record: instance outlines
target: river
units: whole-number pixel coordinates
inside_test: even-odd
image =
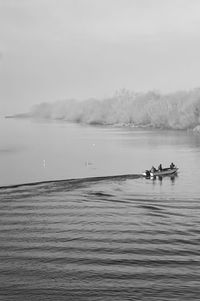
[[[89,126],[59,122],[35,122],[27,120],[0,119],[0,187],[0,211],[0,300],[153,300],[199,300],[200,290],[200,187],[199,183],[200,173],[200,136],[188,132],[145,129],[122,127],[109,127]],[[177,177],[165,177],[161,179],[145,179],[139,175],[146,169],[161,164],[168,166],[172,161],[180,168]],[[38,182],[36,185],[28,184]]]

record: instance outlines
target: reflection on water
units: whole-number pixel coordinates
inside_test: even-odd
[[[174,185],[175,184],[175,180],[178,175],[176,174],[177,175],[169,176],[156,176],[158,177],[154,176],[153,178],[153,182],[155,182],[157,178],[159,181],[161,185],[164,177],[165,178],[167,177],[171,180],[171,184]]]

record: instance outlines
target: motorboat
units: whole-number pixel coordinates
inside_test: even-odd
[[[173,175],[177,173],[178,169],[175,165],[173,168],[164,168],[160,170],[156,170],[156,168],[153,172],[153,170],[146,170],[142,175],[146,177],[154,177],[158,176],[159,177],[166,176],[170,175],[169,176]]]

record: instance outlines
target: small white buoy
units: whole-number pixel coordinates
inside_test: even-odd
[[[43,167],[45,168],[46,167],[46,163],[44,158],[43,163]]]

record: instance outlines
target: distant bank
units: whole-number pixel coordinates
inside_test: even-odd
[[[152,91],[144,93],[136,93],[125,90],[116,93],[111,97],[103,99],[97,99],[93,98],[81,101],[73,99],[63,100],[50,103],[42,103],[35,106],[27,113],[18,114],[10,116],[6,116],[6,118],[27,118],[53,120],[60,120],[79,123],[95,125],[110,125],[144,127],[178,130],[192,130],[195,132],[200,133],[200,87],[189,91],[183,91],[167,94],[162,94],[156,91]]]

